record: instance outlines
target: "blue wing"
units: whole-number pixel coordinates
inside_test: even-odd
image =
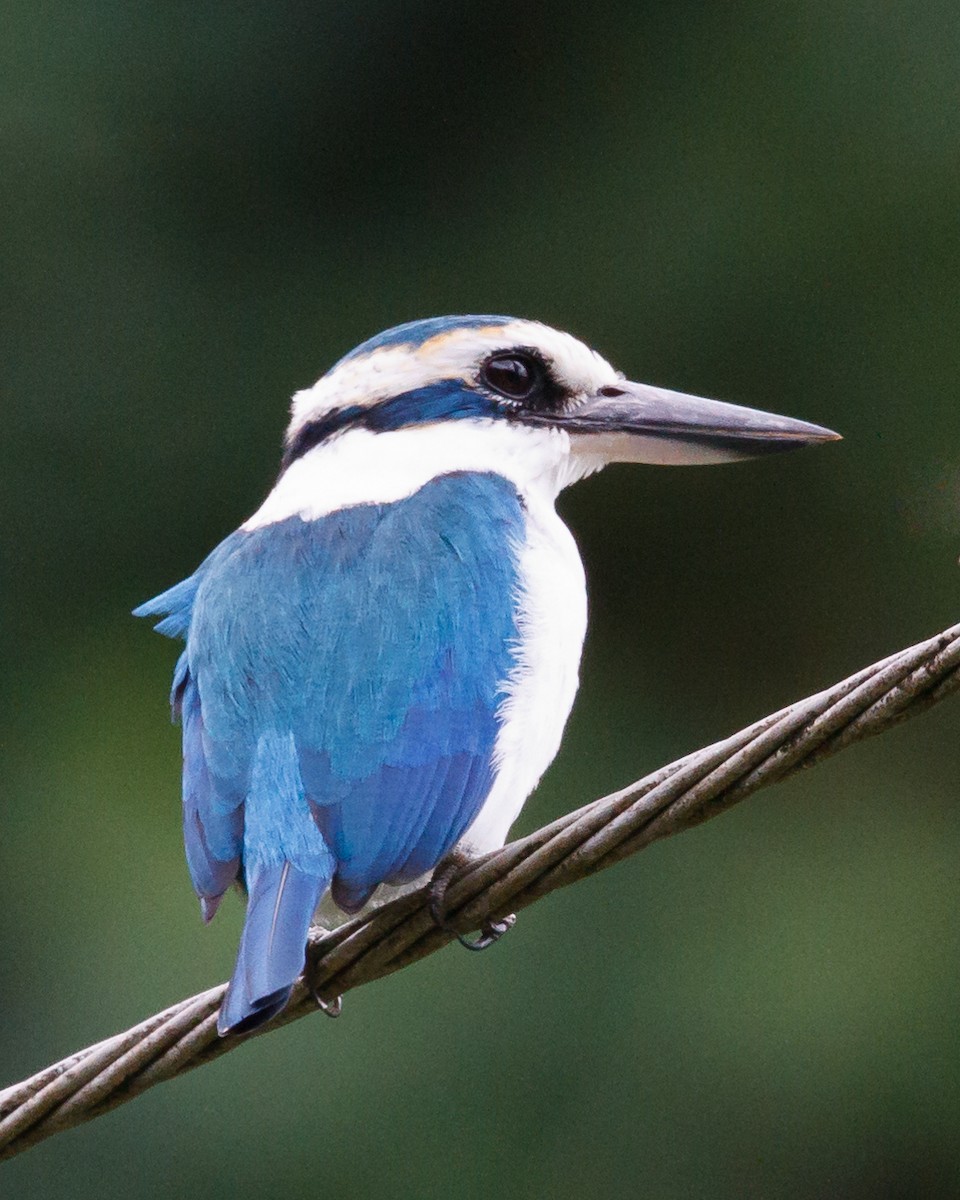
[[[497,475],[458,473],[435,480],[407,499],[392,504],[355,506],[307,523],[297,517],[228,538],[189,579],[138,610],[138,615],[169,613],[158,629],[188,638],[174,681],[173,699],[184,732],[184,832],[189,868],[206,917],[235,876],[245,880],[249,894],[247,921],[222,1027],[257,1023],[281,1008],[301,967],[308,923],[325,888],[346,911],[358,909],[381,882],[405,882],[432,868],[466,831],[490,790],[503,689],[516,662],[517,549],[523,538],[523,509],[514,487]]]

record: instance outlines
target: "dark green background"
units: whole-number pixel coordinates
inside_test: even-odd
[[[730,468],[613,468],[562,499],[587,561],[593,609],[581,694],[561,756],[519,824],[525,830],[959,618],[960,15],[955,5],[807,2],[558,4],[157,4],[7,0],[0,91],[2,239],[2,540],[0,1081],[9,1082],[227,975],[242,914],[234,901],[208,930],[201,927],[179,848],[178,745],[164,702],[175,649],[127,616],[131,606],[183,576],[257,504],[273,479],[288,398],[363,337],[403,320],[445,312],[512,311],[576,331],[634,377],[823,422],[846,435],[842,445]],[[1,1194],[29,1198],[244,1197],[941,1197],[960,1195],[960,844],[957,702],[525,913],[514,933],[488,956],[446,953],[347,999],[341,1021],[303,1021],[2,1167]]]

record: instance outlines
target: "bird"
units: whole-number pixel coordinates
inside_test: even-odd
[[[183,733],[182,818],[187,865],[206,922],[234,883],[247,900],[235,966],[217,1020],[221,1036],[245,1034],[280,1014],[304,968],[308,933],[321,902],[344,919],[376,903],[388,888],[408,888],[440,876],[445,867],[499,847],[557,750],[575,697],[587,617],[585,573],[574,538],[554,509],[559,491],[610,463],[693,464],[736,460],[836,440],[838,435],[816,424],[629,381],[586,343],[537,321],[494,315],[459,315],[411,321],[376,335],[346,354],[312,386],[294,394],[276,483],[254,514],[221,542],[189,577],[133,610],[138,617],[160,617],[156,631],[186,641],[174,671],[170,702]],[[485,929],[482,946],[504,931],[504,923]]]

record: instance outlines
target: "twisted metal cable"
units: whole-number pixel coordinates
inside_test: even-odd
[[[958,625],[868,667],[829,688],[770,715],[726,739],[684,757],[620,791],[578,809],[528,836],[463,866],[445,894],[452,927],[466,933],[487,919],[525,908],[548,893],[608,867],[658,840],[710,819],[755,792],[922,711],[960,689],[960,629]],[[215,1019],[226,985],[220,985],[170,1007],[129,1030],[80,1051],[0,1093],[0,1159],[9,1158],[53,1134],[101,1115],[152,1087],[238,1047],[246,1038],[218,1038]],[[453,934],[436,926],[429,913],[424,888],[329,932],[313,930],[308,947],[307,968],[285,1011],[266,1027],[248,1036],[259,1036],[317,1009],[315,996],[327,1000],[409,965],[449,943]]]

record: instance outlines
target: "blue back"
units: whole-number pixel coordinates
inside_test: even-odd
[[[190,578],[138,610],[139,615],[169,613],[159,630],[188,638],[174,681],[173,704],[182,717],[184,740],[184,828],[188,861],[196,889],[210,914],[232,878],[291,867],[305,877],[331,883],[335,900],[348,911],[360,907],[378,884],[412,879],[432,868],[468,828],[491,788],[500,703],[517,654],[516,597],[519,585],[516,550],[523,540],[523,511],[514,487],[499,475],[460,473],[439,477],[408,498],[391,504],[357,505],[308,522],[296,517],[227,538]]]

